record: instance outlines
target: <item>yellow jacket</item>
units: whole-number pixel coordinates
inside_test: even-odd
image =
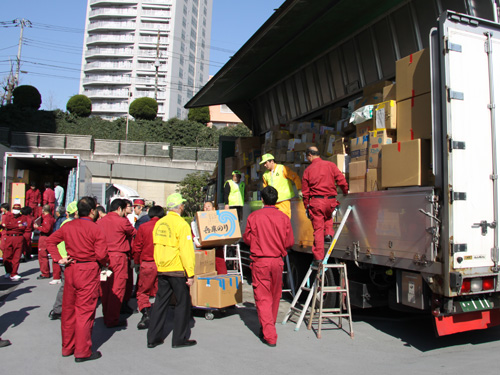
[[[175,212],[169,211],[167,215],[159,220],[155,225],[153,233],[154,253],[154,257],[158,272],[173,272],[184,271],[187,277],[194,277],[195,255],[191,234],[191,230],[186,221]]]

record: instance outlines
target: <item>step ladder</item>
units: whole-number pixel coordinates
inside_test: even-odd
[[[229,274],[239,274],[243,283],[243,274],[241,258],[240,245],[238,244],[231,244],[229,245],[224,245],[224,259],[226,262],[230,262],[233,267],[232,269],[228,269],[227,272]]]
[[[317,338],[321,338],[321,332],[323,321],[325,318],[334,323],[331,318],[338,318],[337,328],[342,329],[342,319],[347,318],[349,325],[349,333],[352,339],[354,336],[352,325],[352,320],[347,272],[346,266],[343,262],[342,264],[321,264],[320,272],[317,273],[310,316],[309,315],[308,329],[311,329],[314,321],[317,320]],[[340,277],[340,286],[325,286],[324,280],[327,269],[335,269],[339,271]],[[324,299],[326,293],[335,293],[339,294],[338,305],[340,307],[328,308],[323,307]],[[316,308],[318,301],[320,305]]]
[[[284,257],[284,261],[283,276],[287,278],[288,284],[291,287],[286,289],[284,288],[282,289],[282,293],[286,293],[286,292],[290,293],[294,298],[295,296],[295,290],[294,285],[295,287],[293,276],[291,272],[291,270],[289,258],[288,254]]]
[[[313,309],[311,305],[314,295],[318,293],[318,284],[321,283],[319,286],[319,293],[324,294],[320,291],[324,289],[324,276],[325,270],[324,266],[327,265],[328,260],[332,252],[350,214],[353,208],[352,206],[348,206],[346,211],[332,241],[332,242],[322,262],[312,262],[295,296],[289,309],[282,322],[282,324],[286,324],[289,319],[295,314],[300,314],[296,324],[295,331],[299,330],[307,312],[311,308],[309,321],[312,321],[313,315]],[[309,292],[302,308],[297,307],[298,301],[303,291]],[[312,287],[310,284],[310,277],[313,272],[316,272],[317,276],[314,281]],[[352,324],[352,316],[349,320],[350,323],[351,337],[353,337]],[[348,306],[348,314],[351,316],[350,302],[347,298]],[[324,310],[321,303],[322,297],[320,300],[320,310]],[[345,272],[345,278],[347,281],[347,273]],[[338,292],[343,294],[344,292]]]

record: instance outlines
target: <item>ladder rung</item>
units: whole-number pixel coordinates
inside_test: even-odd
[[[338,289],[335,287],[323,287],[323,289],[319,291],[321,292],[328,293],[333,293],[337,292],[338,293],[343,292],[347,292],[347,289]]]

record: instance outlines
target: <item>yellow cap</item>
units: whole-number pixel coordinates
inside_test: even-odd
[[[77,203],[78,202],[74,201],[70,203],[69,203],[67,207],[66,208],[66,212],[70,213],[68,214],[73,214],[77,212]]]
[[[237,174],[241,175],[242,173],[238,170],[234,170],[232,173],[232,175],[236,175]]]
[[[187,200],[182,198],[181,194],[177,193],[172,193],[174,194],[169,195],[167,199],[166,204],[167,208],[172,208],[177,206],[181,204]]]
[[[275,159],[273,155],[268,153],[269,154],[264,154],[262,157],[262,162],[261,160],[260,164],[264,164],[265,162],[269,160],[273,160]]]

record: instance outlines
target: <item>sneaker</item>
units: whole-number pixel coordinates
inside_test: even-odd
[[[40,275],[35,279],[39,280],[44,279],[48,279],[51,277],[49,276]]]
[[[17,275],[10,277],[10,280],[13,281],[17,281],[21,280],[21,277],[18,275]]]
[[[6,279],[10,278],[10,273],[8,273],[4,275],[5,280]]]
[[[51,285],[56,285],[61,283],[61,280],[59,279],[54,279],[48,283]]]

